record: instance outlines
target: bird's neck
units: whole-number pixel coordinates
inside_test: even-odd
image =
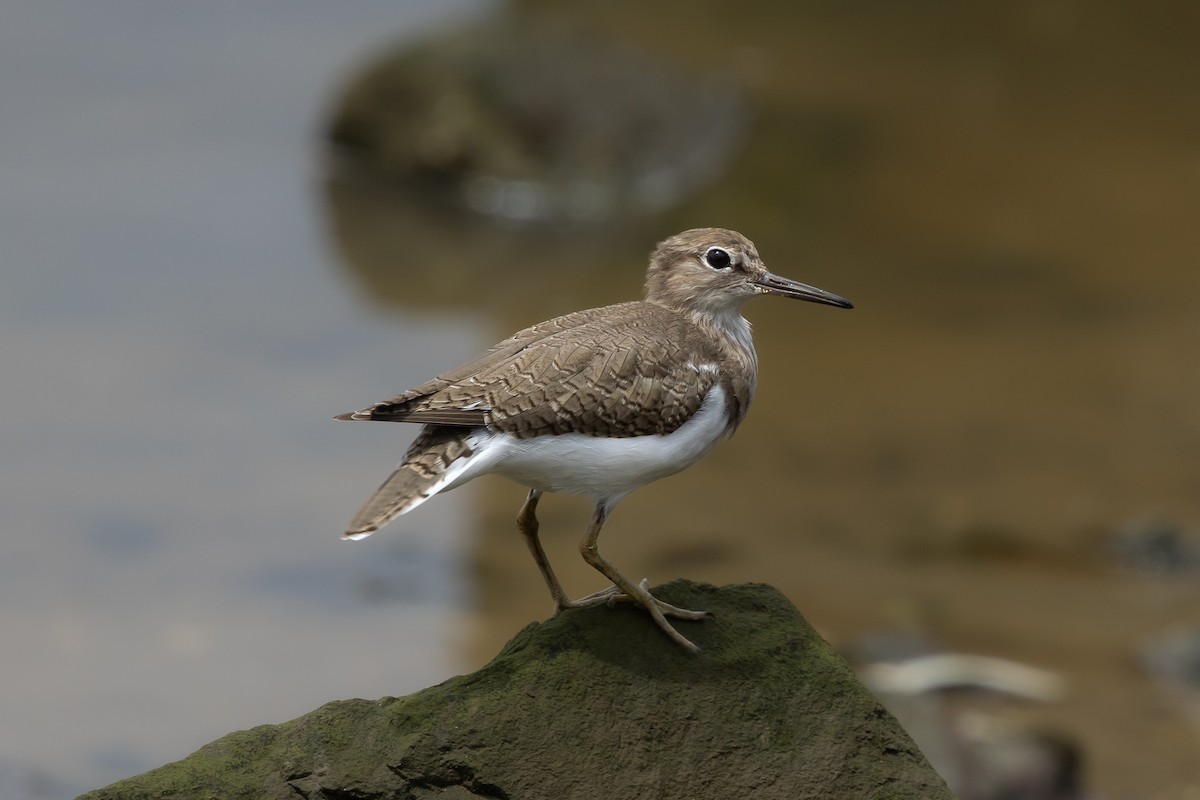
[[[755,384],[757,373],[757,356],[753,343],[750,324],[741,314],[741,304],[732,304],[715,307],[699,307],[694,303],[671,303],[652,295],[645,302],[662,307],[690,319],[716,347],[722,356],[722,368],[742,375],[751,386]]]
[[[748,321],[742,317],[737,308],[731,308],[717,313],[692,311],[691,316],[695,324],[715,344],[720,356],[721,385],[725,389],[727,425],[725,436],[731,435],[745,417],[755,394],[757,378],[757,357],[751,335],[751,327]]]
[[[692,311],[691,316],[696,325],[708,334],[718,346],[728,362],[725,366],[730,370],[740,373],[752,388],[756,382],[758,361],[753,343],[750,323],[742,316],[738,307],[716,311]]]
[[[752,339],[750,323],[740,314],[741,304],[728,304],[716,307],[699,307],[693,302],[669,303],[651,294],[646,301],[690,320],[712,349],[711,353],[716,357],[720,380],[726,394],[726,409],[728,424],[726,435],[731,434],[745,417],[756,390],[758,361]]]

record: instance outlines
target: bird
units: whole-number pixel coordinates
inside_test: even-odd
[[[847,309],[854,305],[844,297],[769,272],[752,241],[733,230],[697,227],[664,239],[652,251],[646,271],[644,299],[569,313],[525,328],[463,365],[383,401],[334,419],[406,422],[423,425],[402,460],[351,521],[342,539],[360,540],[434,496],[485,474],[500,474],[529,489],[516,523],[552,596],[555,615],[571,609],[629,601],[643,608],[668,638],[694,654],[700,649],[675,629],[668,619],[701,620],[709,613],[676,607],[652,595],[646,579],[635,584],[598,551],[598,537],[614,507],[634,490],[691,466],[743,422],[755,393],[758,365],[749,322],[740,313],[745,301],[769,294]],[[574,600],[563,590],[540,542],[536,511],[540,496],[547,492],[583,495],[594,502],[591,518],[578,547],[584,560],[612,583],[610,587]]]

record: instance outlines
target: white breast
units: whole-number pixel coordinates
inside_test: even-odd
[[[646,484],[684,469],[694,463],[725,435],[727,419],[724,391],[717,384],[709,392],[697,413],[671,434],[616,438],[595,437],[579,434],[553,435],[519,439],[510,435],[479,431],[476,454],[446,489],[452,488],[484,473],[501,474],[521,484],[547,492],[579,494],[596,498],[617,499]]]

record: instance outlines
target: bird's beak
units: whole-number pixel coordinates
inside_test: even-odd
[[[854,305],[846,299],[830,292],[767,272],[752,283],[757,287],[767,293],[849,309]]]

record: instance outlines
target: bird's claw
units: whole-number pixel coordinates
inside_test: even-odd
[[[644,579],[635,585],[641,592],[632,594],[615,585],[574,600],[565,599],[556,603],[555,615],[567,609],[593,607],[599,605],[606,605],[611,608],[620,603],[629,602],[634,603],[646,609],[655,621],[670,637],[693,653],[699,653],[699,648],[676,631],[664,618],[669,617],[686,620],[700,620],[712,615],[711,612],[686,609],[678,607],[656,598],[649,590],[648,579]]]

